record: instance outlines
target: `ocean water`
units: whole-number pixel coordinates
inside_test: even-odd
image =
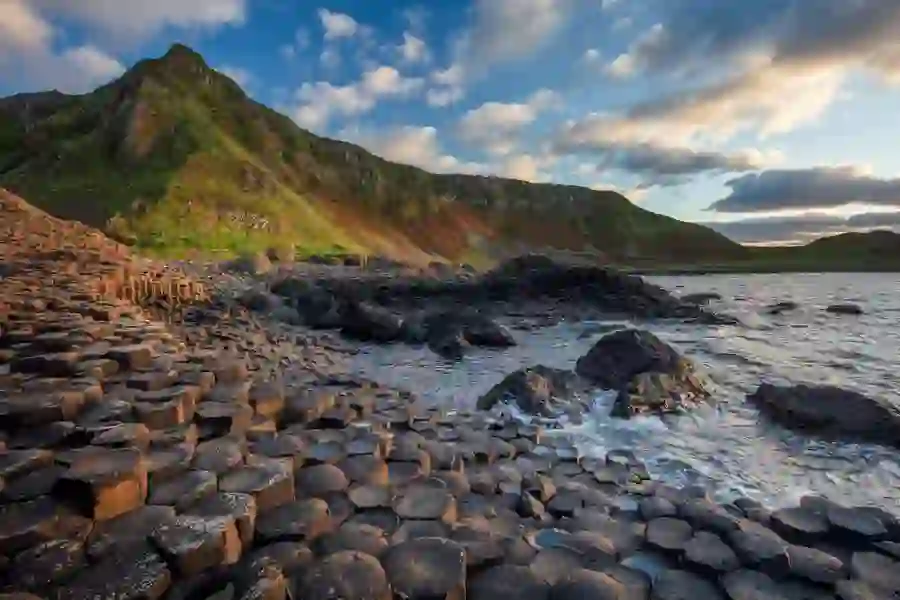
[[[744,398],[762,382],[833,384],[900,403],[900,274],[793,274],[789,275],[723,275],[647,278],[679,294],[713,291],[724,297],[710,306],[739,317],[741,326],[710,326],[664,323],[603,322],[604,327],[640,326],[648,328],[696,362],[711,381],[716,405],[664,421],[654,417],[621,420],[609,417],[611,394],[597,389],[592,408],[579,425],[560,423],[561,435],[569,436],[580,452],[587,456],[603,456],[607,450],[628,448],[647,464],[652,477],[675,484],[703,485],[721,502],[746,495],[774,507],[789,505],[806,493],[816,493],[849,505],[876,505],[900,514],[900,450],[876,445],[821,441],[792,433],[766,421]],[[584,338],[583,332],[599,323],[573,322],[530,331],[516,331],[519,346],[508,350],[475,350],[461,363],[447,363],[426,349],[404,346],[364,347],[354,360],[354,369],[378,381],[413,391],[429,402],[458,407],[473,407],[479,396],[516,369],[536,364],[570,369],[603,333]],[[866,312],[863,316],[828,315],[823,308],[837,302],[858,302]],[[799,303],[799,309],[779,316],[763,315],[765,305],[788,300]]]

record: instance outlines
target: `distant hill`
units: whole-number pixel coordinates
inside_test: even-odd
[[[304,254],[338,251],[376,253],[414,262],[443,258],[455,261],[482,262],[505,252],[547,249],[597,251],[617,262],[684,262],[741,260],[749,251],[710,229],[642,210],[616,192],[470,175],[436,175],[414,167],[388,162],[355,145],[316,136],[296,126],[292,120],[248,98],[235,82],[209,67],[198,53],[176,44],[161,58],[141,61],[117,80],[85,95],[69,96],[54,91],[0,98],[0,184],[54,215],[86,222],[145,250],[181,256],[192,251],[233,253],[293,242]]]

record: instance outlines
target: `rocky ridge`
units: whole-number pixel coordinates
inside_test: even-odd
[[[420,403],[409,395],[342,374],[339,366],[309,356],[282,369],[281,358],[259,350],[266,326],[227,326],[230,316],[257,322],[216,302],[168,299],[170,324],[151,318],[153,311],[97,287],[100,281],[116,280],[127,257],[113,258],[107,240],[83,249],[78,233],[40,215],[41,227],[12,209],[0,214],[4,231],[18,232],[0,239],[4,259],[0,293],[0,583],[3,599],[174,599],[381,599],[614,598],[618,599],[891,598],[900,593],[900,520],[879,509],[842,507],[821,498],[806,497],[799,506],[772,512],[745,498],[723,507],[696,489],[676,489],[653,482],[633,450],[611,450],[605,458],[582,458],[561,437],[544,435],[540,428],[483,412],[446,412]]]

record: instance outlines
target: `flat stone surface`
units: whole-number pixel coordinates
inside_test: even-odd
[[[525,566],[507,565],[501,565],[491,568],[473,577],[470,581],[468,588],[468,597],[472,600],[539,600],[548,600],[551,587],[547,583],[536,576],[532,570]]]
[[[444,488],[437,488],[422,484],[410,486],[400,493],[394,501],[393,507],[398,516],[404,519],[435,520],[451,523],[455,521],[457,516],[456,501],[452,494]]]
[[[656,496],[652,496],[641,500],[639,504],[639,511],[643,519],[647,521],[663,517],[674,517],[677,513],[677,509],[673,503],[664,498]]]
[[[42,543],[27,550],[15,556],[8,575],[10,581],[14,581],[17,586],[30,591],[39,592],[43,589],[63,583],[87,566],[83,542],[76,540],[59,539]]]
[[[256,502],[253,495],[229,492],[221,492],[205,496],[196,503],[191,505],[184,511],[186,514],[203,517],[222,518],[229,518],[234,520],[236,525],[238,534],[244,548],[248,548],[252,542],[255,530],[257,511]]]
[[[623,586],[614,578],[604,573],[583,569],[578,569],[568,574],[564,579],[553,586],[551,596],[552,600],[576,600],[584,598],[590,598],[598,600],[620,600],[626,594]]]
[[[336,466],[329,464],[322,464],[302,468],[295,472],[295,488],[299,497],[320,497],[328,493],[345,491],[349,486],[349,482],[343,471]]]
[[[263,513],[290,502],[294,500],[294,482],[292,474],[289,470],[269,464],[241,466],[220,477],[219,482],[219,491],[226,492],[250,494],[254,497],[258,512]]]
[[[732,600],[790,600],[782,592],[777,584],[768,576],[759,572],[748,570],[738,570],[724,576],[721,583],[728,597]]]
[[[874,590],[881,593],[894,594],[900,593],[900,562],[883,555],[871,552],[858,552],[853,554],[850,567],[853,578],[862,580]]]
[[[652,586],[651,593],[651,600],[725,600],[725,596],[721,593],[717,587],[708,581],[690,572],[677,570],[666,570],[660,574]]]
[[[696,533],[684,546],[684,553],[681,559],[687,568],[702,574],[714,577],[740,568],[741,564],[733,550],[716,535],[709,532],[701,531]]]
[[[355,523],[344,523],[337,530],[323,535],[315,540],[314,547],[317,554],[324,556],[344,551],[357,551],[377,557],[381,556],[387,549],[389,545],[387,537],[384,531],[377,527],[370,525]]]
[[[256,526],[256,537],[259,543],[270,543],[282,541],[310,542],[319,536],[331,530],[332,524],[329,508],[326,502],[317,498],[293,501],[275,508],[257,517]]]
[[[390,488],[386,486],[368,485],[362,486],[353,486],[348,492],[349,501],[359,510],[375,508],[388,508],[392,506],[394,495],[394,491]]]
[[[812,542],[825,536],[829,529],[829,523],[826,517],[813,509],[801,507],[794,507],[777,510],[771,515],[771,524],[774,531],[789,541],[796,543]]]
[[[805,579],[816,583],[827,584],[846,578],[848,570],[840,559],[817,549],[792,545],[786,550],[790,566],[790,572],[793,576]]]
[[[693,536],[693,531],[690,524],[682,520],[670,518],[659,518],[649,522],[647,528],[647,544],[653,548],[666,552],[679,553],[683,551],[685,546]]]
[[[384,568],[395,594],[407,598],[441,598],[449,600],[461,600],[465,599],[466,573],[466,558],[464,549],[458,543],[442,538],[420,538],[404,542],[390,548],[382,560]]]
[[[114,553],[80,573],[69,583],[58,590],[58,600],[159,600],[171,586],[172,575],[165,561],[146,542],[131,547],[120,553]]]
[[[370,455],[359,455],[355,456],[351,456],[339,462],[338,466],[352,483],[375,485],[387,485],[389,482],[389,473],[387,463],[380,458]]]
[[[167,505],[175,507],[179,512],[183,512],[186,508],[199,501],[205,497],[216,493],[218,485],[218,479],[215,473],[207,471],[192,470],[158,485],[153,485],[146,504],[157,505]]]
[[[789,544],[774,532],[763,526],[751,521],[746,521],[741,523],[740,529],[729,534],[728,539],[732,548],[745,566],[752,568],[772,569],[782,571],[788,569],[787,549]]]
[[[392,596],[385,570],[375,557],[358,552],[348,551],[333,554],[325,558],[303,576],[296,588],[296,597],[308,600],[334,600],[338,598],[342,600],[391,600]]]
[[[33,500],[0,506],[0,554],[13,555],[20,551],[43,542],[64,538],[79,539],[87,535],[91,528],[91,521],[85,517],[75,514],[49,497],[43,496]]]
[[[61,476],[54,487],[54,495],[89,517],[99,521],[110,519],[135,509],[144,503],[147,493],[147,479],[146,466],[140,451],[133,449],[97,449],[96,452],[84,453],[75,459],[66,473]]]
[[[152,540],[180,576],[188,577],[200,574],[205,570],[220,565],[228,565],[236,563],[241,556],[242,548],[234,519],[227,517],[200,517],[189,515],[180,515],[156,528],[151,535]]]
[[[176,514],[174,508],[167,506],[144,506],[110,520],[98,523],[93,527],[88,538],[88,553],[94,560],[107,554],[119,552],[123,549],[143,542],[152,532],[165,523],[173,520]]]
[[[208,471],[221,475],[241,465],[244,461],[244,451],[240,442],[233,438],[226,437],[209,440],[198,444],[194,453],[193,464],[193,469]]]

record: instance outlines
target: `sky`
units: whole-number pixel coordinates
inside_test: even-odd
[[[161,55],[175,41],[199,51],[211,66],[235,79],[252,97],[290,116],[297,124],[316,133],[357,143],[384,157],[438,172],[466,172],[618,190],[642,207],[678,218],[707,224],[743,243],[794,243],[841,231],[900,227],[900,8],[898,0],[13,0],[0,0],[0,95],[48,89],[80,94],[116,77],[140,58]]]

